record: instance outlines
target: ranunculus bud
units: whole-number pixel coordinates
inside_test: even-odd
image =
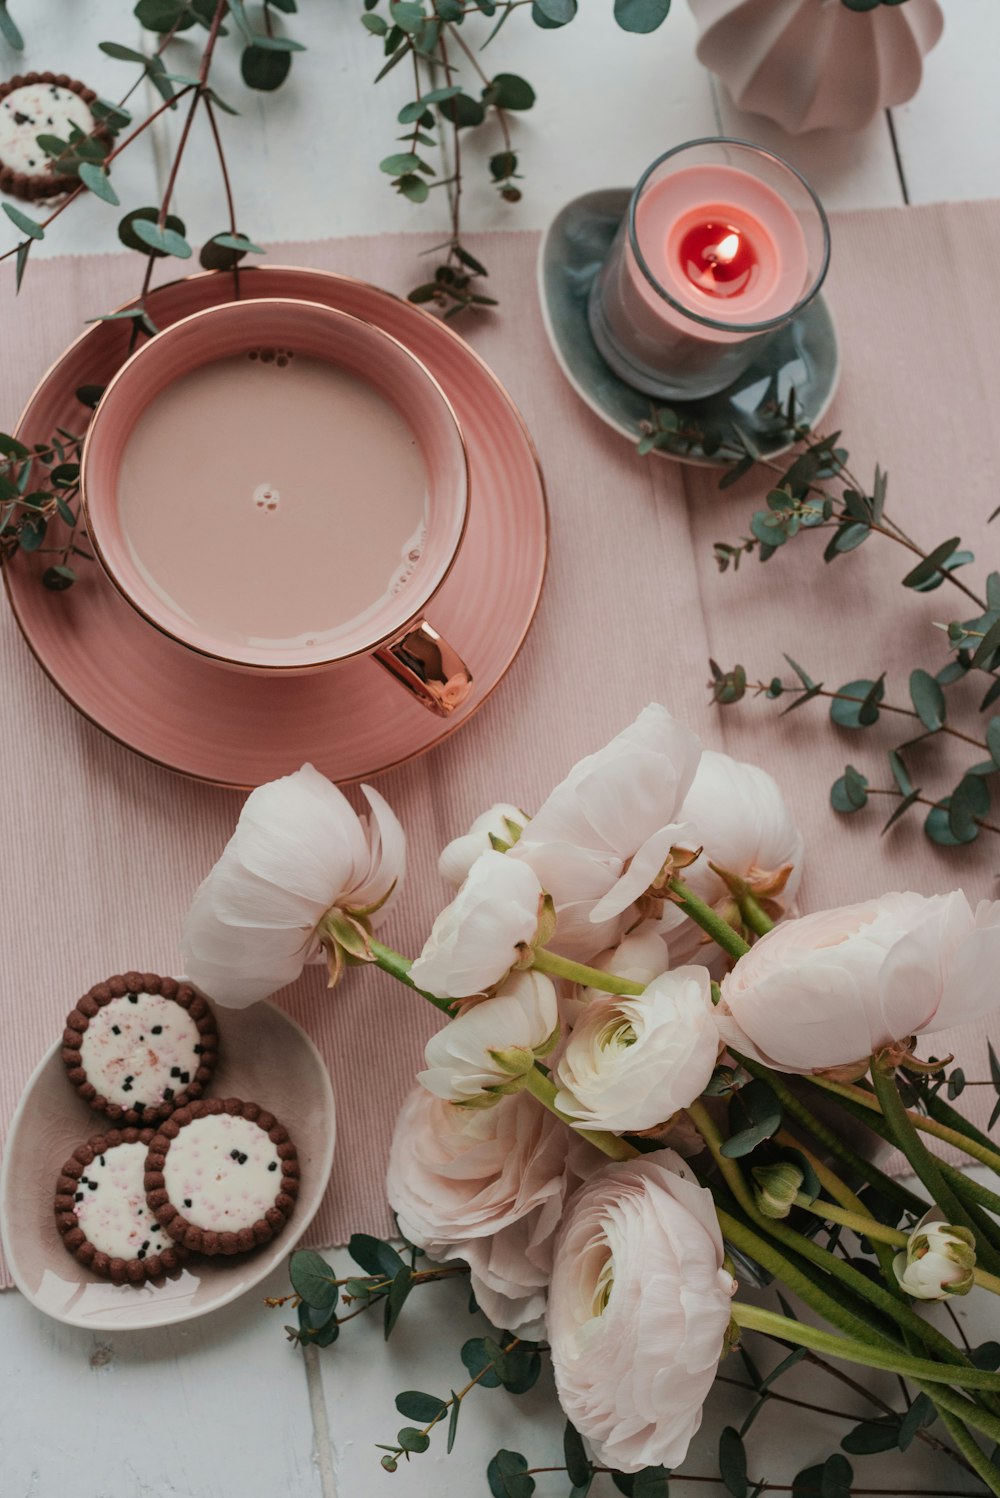
[[[707,1085],[718,1056],[720,1042],[713,1011],[708,970],[693,966],[666,972],[653,979],[639,998],[624,998],[607,994],[590,1000],[572,1032],[554,1072],[559,1088],[556,1104],[578,1127],[604,1129],[619,1133],[653,1128],[693,1102]]]
[[[768,1218],[781,1219],[788,1216],[803,1185],[804,1172],[788,1160],[765,1166],[755,1167],[751,1171],[755,1182],[754,1195],[758,1209]]]
[[[463,883],[480,854],[496,847],[498,842],[510,846],[515,843],[529,818],[522,810],[508,803],[496,803],[472,822],[469,832],[446,845],[439,858],[438,867],[443,878],[456,887]]]
[[[897,1280],[905,1292],[915,1298],[931,1301],[944,1300],[950,1296],[966,1294],[973,1286],[976,1261],[975,1238],[970,1229],[928,1219],[932,1214],[927,1214],[910,1234],[905,1250],[895,1256],[893,1265]]]
[[[468,1107],[490,1106],[503,1096],[521,1089],[536,1060],[551,1052],[559,1035],[558,1003],[554,985],[544,974],[528,971],[511,975],[494,996],[473,1003],[430,1038],[424,1051],[428,1069],[418,1074],[418,1080],[430,1093]]]
[[[421,953],[412,966],[410,976],[416,986],[442,998],[464,998],[484,993],[501,983],[511,969],[522,962],[535,939],[545,903],[541,886],[532,868],[492,849],[478,856],[456,897],[438,916]]]

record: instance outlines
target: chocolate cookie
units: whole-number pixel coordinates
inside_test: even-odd
[[[67,1249],[86,1267],[117,1284],[140,1284],[176,1270],[188,1254],[166,1234],[147,1205],[144,1184],[145,1162],[154,1131],[130,1128],[101,1135],[79,1146],[63,1166],[56,1185],[55,1212],[57,1225]]]
[[[155,975],[129,972],[93,986],[67,1018],[62,1055],[70,1078],[85,1101],[117,1123],[138,1126],[155,1123],[201,1095],[210,1080],[217,1060],[218,1034],[209,1004],[188,985]]]
[[[268,1241],[281,1231],[292,1212],[300,1183],[297,1153],[283,1125],[256,1104],[232,1099],[207,1098],[178,1110],[160,1127],[148,1150],[145,1180],[148,1206],[170,1237],[187,1248],[209,1255],[238,1253]]]
[[[67,141],[73,125],[87,135],[95,126],[90,106],[97,97],[94,91],[63,74],[29,73],[15,76],[0,86],[0,190],[28,201],[57,197],[79,186],[79,179],[70,175],[56,175],[50,158],[38,144],[38,135],[53,135]]]

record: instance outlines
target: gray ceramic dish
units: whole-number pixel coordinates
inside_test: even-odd
[[[606,366],[592,339],[587,318],[587,296],[628,205],[630,189],[618,188],[593,191],[571,201],[554,219],[543,238],[539,258],[539,288],[544,325],[554,353],[570,385],[600,418],[635,444],[658,402],[626,384]],[[815,429],[834,396],[839,376],[839,350],[832,318],[823,297],[818,294],[796,319],[776,334],[740,379],[718,394],[687,402],[668,402],[686,428],[716,432],[729,441],[738,428],[761,456],[774,457],[791,447],[785,423],[771,409],[775,404],[783,408],[794,388],[799,419]],[[664,456],[704,466],[724,467],[726,459],[707,455],[696,441],[685,451],[657,449]]]

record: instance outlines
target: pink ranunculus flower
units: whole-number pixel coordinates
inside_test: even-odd
[[[590,964],[597,969],[644,986],[669,968],[670,960],[667,942],[648,920],[625,936],[617,946],[599,954]],[[565,1023],[571,1027],[579,1021],[591,1001],[601,997],[606,991],[596,987],[585,987],[564,983],[560,998],[560,1011]]]
[[[468,832],[452,841],[443,849],[438,862],[439,872],[446,881],[456,887],[460,886],[468,876],[473,864],[480,855],[493,847],[492,837],[510,845],[515,839],[513,834],[525,825],[529,819],[525,813],[511,803],[497,803],[474,819]]]
[[[1000,1003],[996,975],[1000,967],[1000,903],[983,901],[974,912],[963,892],[927,897],[914,893],[890,893],[852,906],[817,912],[782,923],[757,942],[722,981],[722,999],[715,1013],[724,1040],[735,1050],[786,1072],[820,1072],[863,1063],[870,1054],[913,1036],[973,1021],[996,1011]]]
[[[405,869],[405,834],[386,800],[370,786],[361,787],[371,809],[370,818],[358,815],[341,792],[309,763],[298,771],[257,788],[248,796],[229,844],[196,893],[183,927],[182,948],[186,977],[223,1005],[243,1008],[298,978],[305,964],[323,955],[317,925],[328,911],[361,912],[373,929],[384,919],[398,895]]]
[[[463,1260],[469,1264],[476,1299],[493,1326],[534,1338],[543,1335],[542,1319],[551,1269],[553,1241],[560,1222],[567,1182],[567,1150],[575,1140],[559,1120],[524,1092],[504,1099],[487,1111],[456,1108],[419,1087],[410,1092],[400,1112],[392,1142],[387,1181],[388,1198],[404,1236],[439,1262]]]
[[[710,1192],[698,1185],[678,1155],[665,1151],[601,1168],[572,1196],[557,1240],[546,1321],[559,1402],[599,1463],[629,1473],[651,1466],[679,1467],[701,1422],[702,1408],[722,1355],[736,1283],[723,1266],[723,1243]]]
[[[692,845],[679,810],[691,786],[702,750],[698,738],[659,704],[652,704],[627,728],[602,749],[580,761],[542,804],[506,857],[530,865],[555,903],[558,922],[552,950],[583,961],[616,944],[634,920],[634,905],[658,875],[675,844]]]
[[[537,971],[512,973],[493,996],[472,1003],[431,1037],[424,1050],[427,1069],[418,1074],[418,1081],[430,1092],[453,1103],[476,1107],[488,1106],[505,1093],[518,1089],[537,1059],[550,1053],[559,1037],[559,1010],[553,981]]]
[[[709,867],[710,862],[744,878],[773,911],[788,909],[801,882],[805,843],[776,781],[764,769],[712,750],[705,750],[678,816],[692,827],[695,845],[704,849],[700,857],[680,873],[684,883],[709,904],[721,908],[732,902],[725,881]],[[668,940],[672,964],[689,961],[705,950],[705,933],[676,906],[668,903],[659,926]]]
[[[704,967],[690,966],[669,971],[651,981],[640,998],[626,998],[605,994],[590,1001],[574,1028],[553,1073],[559,1089],[555,1104],[578,1127],[620,1133],[653,1129],[699,1097],[709,1081],[719,1054],[720,1041],[712,1004],[709,973]]]
[[[421,953],[412,966],[410,975],[416,986],[442,998],[464,998],[485,992],[499,984],[524,955],[536,935],[544,897],[535,871],[498,851],[488,850],[478,856],[454,900],[438,915]]]

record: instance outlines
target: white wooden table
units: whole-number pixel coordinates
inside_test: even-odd
[[[447,1393],[461,1373],[458,1345],[478,1328],[458,1315],[464,1291],[447,1282],[419,1292],[387,1347],[376,1323],[352,1322],[335,1349],[303,1358],[282,1337],[283,1312],[264,1310],[256,1293],[200,1322],[133,1336],[92,1335],[47,1321],[13,1292],[0,1296],[0,1496],[14,1498],[351,1498],[373,1493],[460,1498],[486,1494],[485,1461],[501,1444],[523,1450],[535,1466],[559,1461],[559,1423],[548,1384],[516,1402],[499,1391],[479,1393],[464,1414],[456,1453],[446,1459],[441,1443],[393,1477],[381,1471],[372,1442],[391,1440],[402,1421],[393,1408],[394,1393],[411,1386]],[[520,14],[509,22],[488,57],[491,68],[525,74],[538,89],[538,105],[515,123],[526,178],[522,204],[511,208],[489,187],[483,158],[499,146],[493,138],[468,147],[467,227],[541,228],[562,203],[582,189],[631,182],[657,151],[686,138],[725,131],[772,145],[801,167],[832,209],[996,196],[1000,190],[999,8],[996,0],[954,0],[918,99],[858,135],[788,138],[765,121],[738,112],[693,57],[694,24],[681,0],[655,37],[626,36],[611,21],[611,0],[586,0],[576,21],[563,32],[541,32]],[[276,95],[239,97],[245,116],[236,130],[223,119],[243,227],[262,241],[444,226],[442,193],[419,210],[394,195],[376,169],[395,136],[394,111],[410,94],[401,68],[373,91],[379,51],[357,22],[360,0],[301,0],[293,31],[310,49],[295,60],[293,82]],[[96,51],[99,40],[139,41],[129,4],[108,0],[10,0],[28,43],[20,59],[0,47],[0,76],[28,69],[66,71],[111,97],[121,94],[129,69]],[[848,1424],[796,1409],[789,1420],[763,1416],[751,1436],[752,1472],[780,1482],[834,1450]],[[872,1486],[977,1490],[919,1441],[890,1469],[886,1458],[854,1462]],[[175,203],[196,242],[221,228],[213,164],[198,154],[180,177]],[[116,177],[123,202],[152,201],[169,162],[167,140],[150,130],[122,159]],[[114,247],[114,210],[89,200],[72,209],[72,237],[55,228],[36,253],[93,252]],[[747,1397],[721,1386],[690,1459],[691,1471],[712,1472],[718,1428],[748,1409]],[[817,1373],[799,1368],[789,1392],[863,1416],[864,1404]],[[975,1342],[1000,1333],[995,1299],[984,1296],[957,1306]],[[678,1480],[670,1489],[681,1498],[723,1490]],[[540,1479],[539,1498],[567,1492],[565,1478]],[[281,1272],[262,1291],[276,1296],[289,1288]],[[231,53],[222,60],[220,91],[236,68]],[[593,1498],[612,1493],[597,1481]],[[345,1253],[332,1258],[347,1273]]]

